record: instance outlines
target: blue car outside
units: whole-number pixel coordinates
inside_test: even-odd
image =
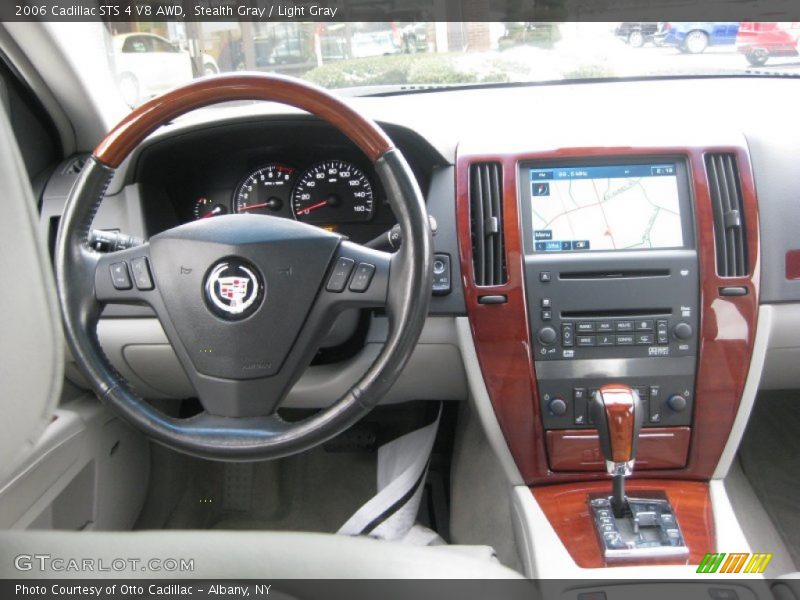
[[[707,47],[714,46],[735,45],[740,22],[676,22],[674,23],[662,23],[659,31],[654,38],[654,42],[658,45],[673,46],[684,52],[695,54],[703,53]]]

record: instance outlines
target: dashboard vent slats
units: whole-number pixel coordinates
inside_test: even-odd
[[[474,273],[475,284],[479,286],[497,286],[507,282],[507,276],[503,228],[502,197],[502,171],[499,163],[479,163],[470,166],[469,194]]]
[[[89,158],[89,155],[83,155],[78,157],[71,160],[62,170],[62,174],[67,175],[77,175],[81,172]]]
[[[748,275],[748,261],[741,184],[735,155],[727,153],[705,155],[705,160],[714,217],[714,228],[717,268],[718,274],[723,277],[739,277]]]

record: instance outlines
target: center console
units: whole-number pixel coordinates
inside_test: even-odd
[[[695,383],[699,302],[699,279],[691,201],[685,159],[678,157],[638,158],[622,162],[605,160],[547,163],[520,163],[518,175],[527,306],[544,430],[587,429],[594,427],[586,407],[597,389],[610,382],[623,383],[636,389],[646,411],[644,427],[690,426]]]
[[[646,147],[628,143],[600,148],[582,147],[537,151],[486,152],[461,145],[456,172],[458,234],[469,322],[486,389],[506,443],[522,477],[578,566],[609,567],[616,559],[694,563],[716,548],[708,487],[733,427],[752,355],[758,303],[758,216],[753,178],[744,139],[734,136],[714,145]],[[599,424],[597,404],[604,390],[624,390],[637,418],[635,441],[626,459],[612,460],[608,440],[626,430],[609,412]],[[625,496],[623,477],[630,478],[631,497]],[[619,533],[616,548],[608,539]]]

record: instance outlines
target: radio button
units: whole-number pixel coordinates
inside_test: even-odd
[[[549,298],[542,298],[541,301],[541,308],[545,309],[550,308],[551,308],[552,304],[551,298],[547,297]]]
[[[634,330],[634,325],[633,321],[616,321],[615,323],[617,332],[626,332]]]
[[[538,333],[538,337],[541,343],[545,345],[549,345],[553,344],[556,340],[557,336],[556,330],[549,326],[541,328]]]
[[[596,324],[596,331],[601,332],[611,332],[614,330],[613,321],[597,321]]]
[[[542,310],[541,313],[541,317],[542,321],[550,321],[552,318],[552,311],[550,310]]]
[[[577,345],[580,347],[596,346],[596,340],[595,336],[588,335],[590,336],[577,336]]]
[[[594,332],[595,328],[593,322],[579,322],[577,325],[577,333],[589,333]]]
[[[563,323],[561,328],[562,330],[562,345],[565,347],[572,347],[574,344],[574,331],[572,323]]]
[[[653,331],[654,327],[654,320],[637,320],[634,328],[638,331]]]
[[[652,345],[654,342],[654,338],[653,334],[649,333],[637,333],[635,337],[636,337],[636,345]]]
[[[657,343],[662,345],[669,344],[668,327],[668,321],[664,320],[660,320],[656,322],[656,329]]]
[[[693,332],[692,328],[689,324],[684,322],[680,322],[675,326],[674,330],[674,334],[677,339],[682,340],[686,340],[692,337]]]
[[[616,345],[620,346],[625,345],[633,345],[634,341],[634,335],[616,335]]]
[[[610,334],[598,334],[597,337],[597,346],[612,346],[615,344],[615,340],[614,335]]]

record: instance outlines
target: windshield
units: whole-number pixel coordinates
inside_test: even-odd
[[[114,52],[109,52],[113,72],[124,99],[131,106],[196,77],[243,70],[289,74],[329,88],[365,94],[406,89],[412,87],[665,76],[753,74],[799,72],[800,23],[680,22],[552,23],[514,22],[364,22],[328,23],[173,22],[139,23],[111,23],[104,26]]]

